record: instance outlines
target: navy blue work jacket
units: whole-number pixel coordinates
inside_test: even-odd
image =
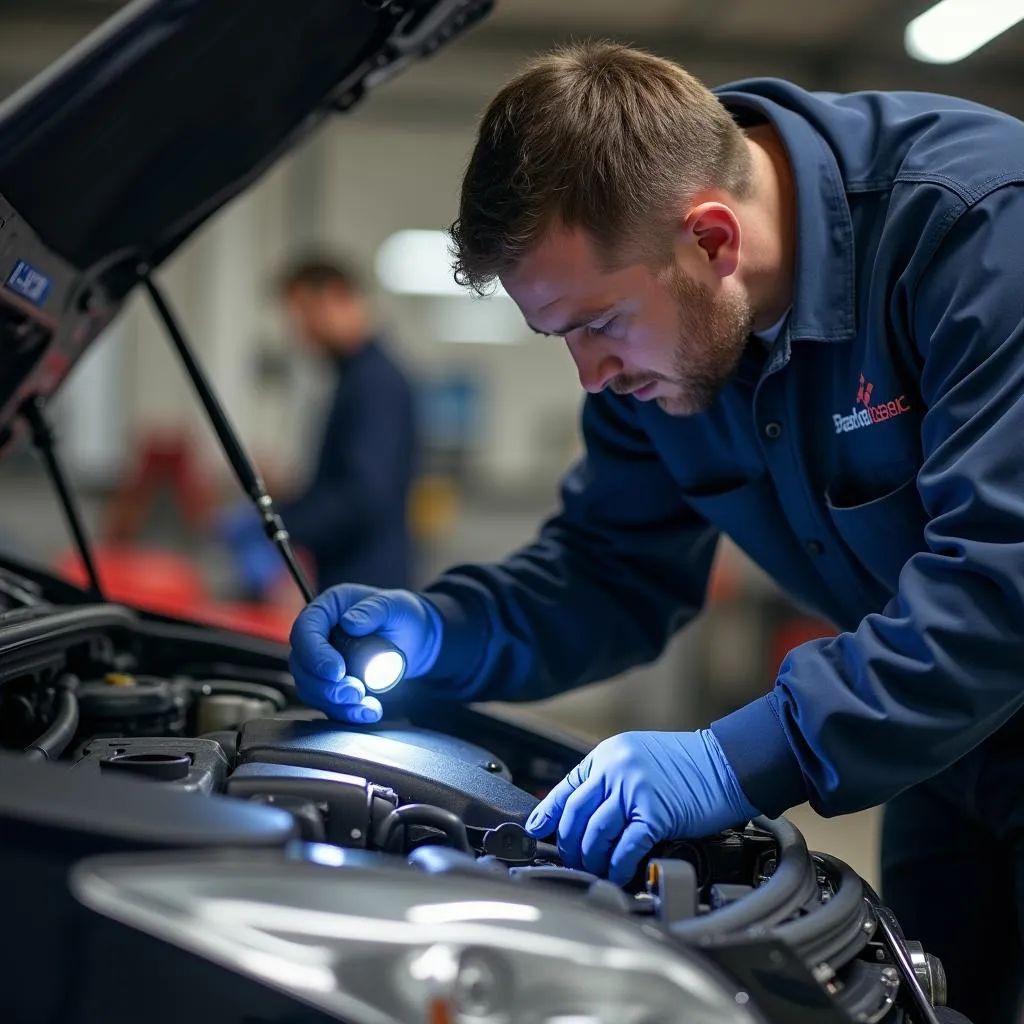
[[[409,497],[416,469],[417,439],[414,394],[409,379],[376,338],[353,354],[338,360],[338,379],[325,423],[321,445],[311,480],[306,491],[279,509],[294,543],[310,552],[315,560],[319,590],[340,583],[358,583],[387,588],[410,587],[414,569],[408,517]]]
[[[798,207],[796,286],[791,314],[770,351],[752,342],[737,377],[710,412],[689,418],[671,418],[655,406],[605,392],[586,398],[583,415],[586,456],[564,479],[562,509],[531,544],[497,565],[455,567],[428,588],[447,625],[440,659],[425,682],[466,699],[536,700],[656,659],[670,636],[701,608],[717,537],[725,532],[796,600],[834,623],[840,635],[799,646],[786,658],[769,693],[712,725],[751,803],[769,816],[807,800],[822,814],[836,814],[878,804],[958,760],[1008,721],[1024,701],[1024,123],[962,100],[921,93],[813,94],[779,80],[759,78],[715,90],[741,123],[767,118],[781,134],[795,173]]]

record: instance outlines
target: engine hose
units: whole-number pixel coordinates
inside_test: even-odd
[[[836,884],[836,891],[830,900],[812,913],[778,925],[772,934],[786,943],[808,964],[813,965],[825,962],[845,963],[852,959],[867,945],[874,928],[870,908],[864,899],[864,883],[851,867],[835,858],[820,854],[814,855],[832,876]]]
[[[794,916],[818,893],[816,868],[799,831],[786,818],[770,819],[760,817],[753,822],[756,826],[772,835],[777,845],[777,864],[774,872],[765,884],[740,900],[710,914],[673,923],[669,930],[673,936],[690,942],[717,939],[753,928],[767,928]]]
[[[444,809],[424,804],[408,804],[392,810],[384,820],[380,829],[380,848],[386,851],[392,851],[393,845],[403,831],[410,826],[418,825],[436,829],[446,836],[451,847],[471,855],[473,852],[464,823],[453,813]]]
[[[73,739],[79,724],[79,707],[76,695],[68,688],[60,690],[57,696],[57,710],[53,721],[46,731],[25,749],[24,756],[30,760],[39,761],[43,760],[54,761],[61,755]]]

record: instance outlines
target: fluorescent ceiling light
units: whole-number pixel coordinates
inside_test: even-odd
[[[472,300],[450,297],[434,298],[423,312],[421,321],[435,339],[444,342],[476,344],[514,344],[529,336],[521,314],[513,302],[505,296]]]
[[[906,51],[912,57],[923,62],[943,64],[953,63],[965,58],[1024,19],[1024,0],[943,0],[907,24],[904,37]]]
[[[426,230],[402,230],[390,236],[381,246],[376,259],[376,270],[379,281],[389,291],[396,294],[430,296],[459,296],[472,297],[472,293],[454,280],[449,249],[450,240],[446,232]],[[505,295],[499,284],[493,295]]]

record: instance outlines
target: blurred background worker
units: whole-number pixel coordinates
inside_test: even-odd
[[[312,476],[305,490],[277,506],[296,547],[308,554],[319,587],[349,580],[381,587],[408,587],[413,574],[413,544],[409,529],[408,508],[416,464],[417,445],[413,390],[405,373],[391,356],[375,326],[371,304],[356,272],[340,260],[315,257],[291,265],[281,278],[280,293],[297,341],[321,358],[337,379]],[[220,534],[234,551],[245,596],[259,599],[283,576],[280,555],[265,538],[249,503],[231,510],[220,522]]]

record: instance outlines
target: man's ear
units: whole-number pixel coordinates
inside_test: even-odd
[[[725,278],[735,273],[739,265],[741,238],[741,229],[737,218],[729,206],[716,202],[706,202],[692,208],[687,215],[682,226],[684,237],[696,245],[697,253],[701,259],[718,277]]]

